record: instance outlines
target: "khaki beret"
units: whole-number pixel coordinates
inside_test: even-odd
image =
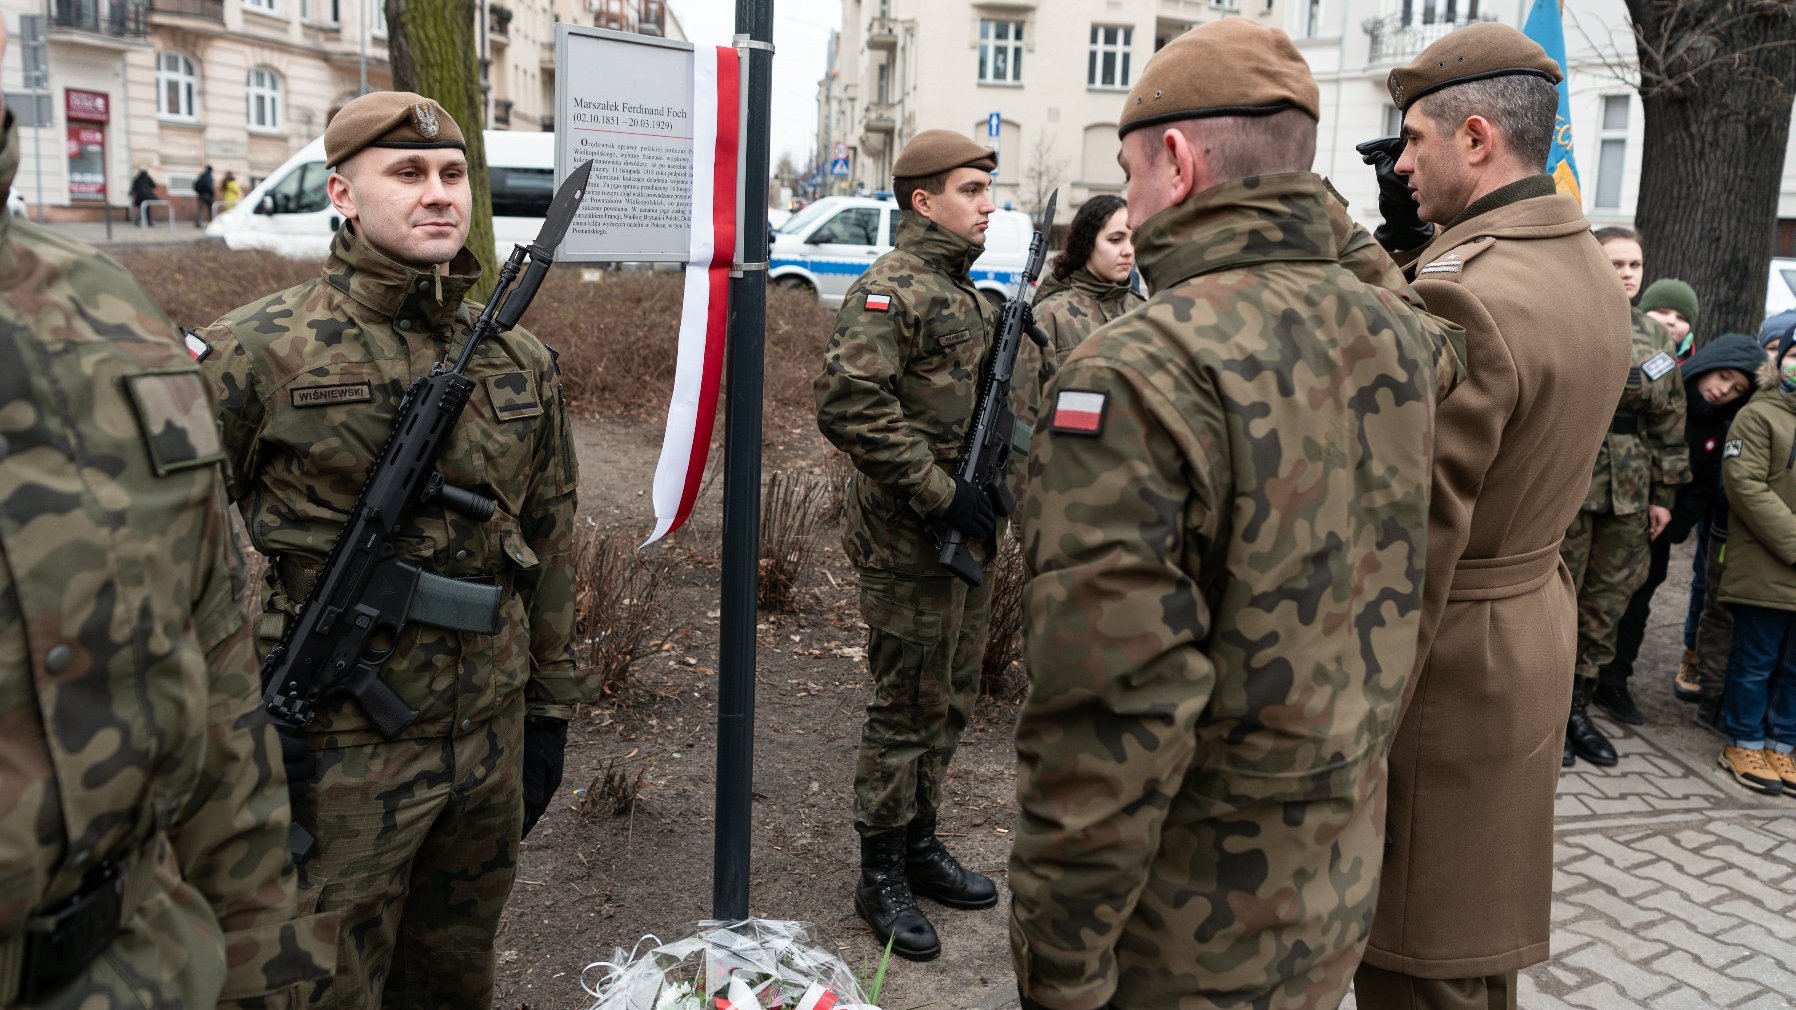
[[[992,148],[980,146],[966,136],[947,130],[936,129],[921,132],[905,144],[893,166],[894,179],[926,178],[960,167],[970,167],[991,171],[997,167],[997,154]]]
[[[1285,32],[1241,17],[1229,17],[1195,27],[1174,39],[1150,58],[1128,96],[1119,123],[1119,137],[1143,127],[1203,117],[1264,115],[1297,108],[1319,121],[1319,89],[1308,64]]]
[[[1506,75],[1534,75],[1556,84],[1564,78],[1560,67],[1540,45],[1516,29],[1496,22],[1479,22],[1451,32],[1424,49],[1410,64],[1390,71],[1387,85],[1394,104],[1403,111],[1422,96],[1445,87]]]
[[[326,164],[339,167],[349,158],[367,147],[414,149],[452,148],[466,150],[463,134],[453,118],[435,101],[411,92],[381,91],[361,96],[348,103],[332,118],[324,136]]]

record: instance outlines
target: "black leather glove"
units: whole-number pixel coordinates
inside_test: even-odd
[[[563,779],[567,724],[565,720],[544,716],[532,716],[525,719],[523,752],[522,781],[524,820],[521,838],[526,836],[548,808]]]
[[[1419,207],[1404,177],[1396,173],[1395,166],[1402,154],[1406,143],[1403,137],[1388,137],[1361,143],[1356,146],[1365,163],[1374,167],[1379,188],[1378,207],[1385,221],[1374,230],[1374,237],[1388,252],[1397,253],[1419,248],[1433,238],[1434,228],[1420,219]]]
[[[982,538],[991,535],[995,528],[996,516],[991,500],[986,493],[971,483],[957,477],[954,496],[944,513],[944,518],[951,526],[972,538]]]

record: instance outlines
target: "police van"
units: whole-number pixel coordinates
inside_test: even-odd
[[[849,287],[878,257],[893,247],[899,222],[898,206],[894,199],[869,197],[826,197],[809,204],[779,226],[772,234],[769,275],[774,284],[815,293],[826,306],[839,307]],[[970,272],[975,288],[997,304],[1013,294],[1025,266],[1034,227],[1028,214],[1000,209],[991,216],[984,250]]]
[[[319,136],[249,191],[235,207],[219,213],[207,229],[207,234],[222,239],[230,249],[268,249],[295,258],[324,258],[328,253],[332,236],[343,220],[329,201],[323,138]],[[540,231],[554,192],[554,134],[487,130],[484,134],[496,244],[500,260],[509,254],[514,245],[530,243]]]

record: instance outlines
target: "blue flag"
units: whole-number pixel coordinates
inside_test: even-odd
[[[1558,101],[1556,124],[1553,141],[1548,153],[1545,170],[1554,180],[1558,191],[1570,195],[1581,203],[1581,195],[1573,148],[1569,101],[1569,76],[1566,60],[1561,5],[1561,0],[1534,0],[1523,27],[1524,34],[1542,47],[1561,69],[1562,81],[1557,85]]]

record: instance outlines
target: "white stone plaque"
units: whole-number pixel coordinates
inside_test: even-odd
[[[556,259],[562,262],[626,261],[683,262],[688,258],[693,147],[691,111],[694,51],[691,43],[562,23],[556,24],[556,184],[575,167],[589,159],[595,164],[586,196]]]

